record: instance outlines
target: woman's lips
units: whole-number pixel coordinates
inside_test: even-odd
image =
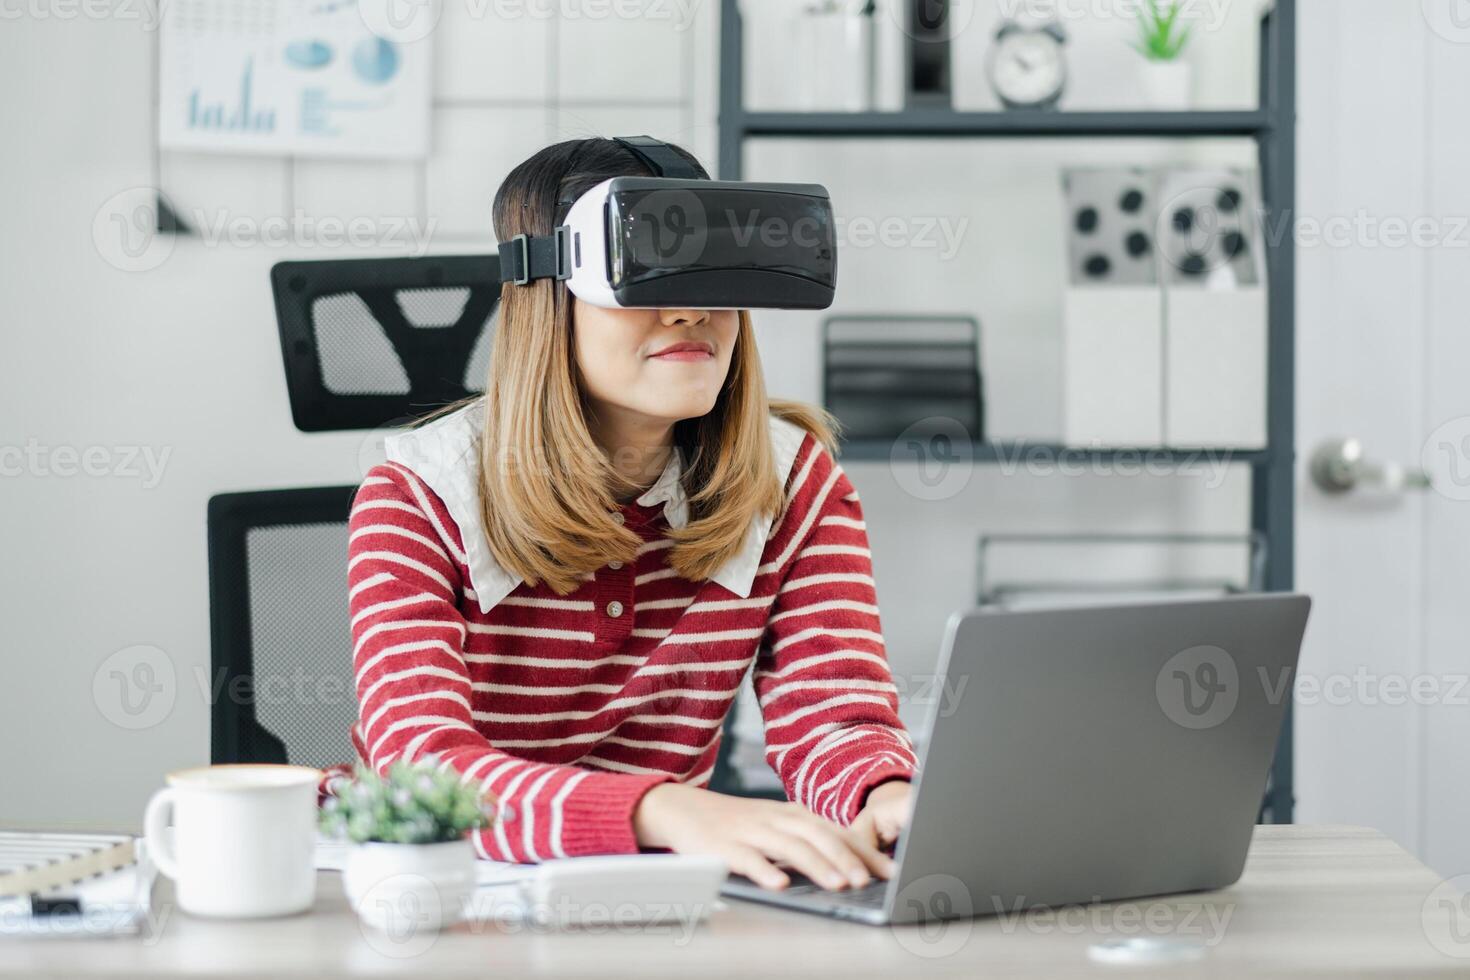
[[[708,360],[713,359],[713,355],[706,351],[698,350],[683,350],[654,355],[654,359],[669,361],[691,362]]]
[[[697,342],[680,342],[664,348],[649,356],[653,359],[669,361],[691,362],[712,359],[714,355],[711,345]]]

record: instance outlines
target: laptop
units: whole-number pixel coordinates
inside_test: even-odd
[[[951,617],[943,642],[933,707],[927,721],[910,825],[897,843],[895,877],[858,890],[828,891],[796,875],[787,890],[768,893],[746,879],[731,877],[723,892],[732,897],[876,924],[1020,913],[1026,909],[1220,889],[1238,880],[1259,812],[1292,683],[1311,602],[1306,596],[1280,593],[1203,600],[1024,611],[969,611]]]

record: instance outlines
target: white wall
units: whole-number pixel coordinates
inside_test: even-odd
[[[486,248],[489,199],[505,168],[542,142],[566,136],[633,131],[680,139],[713,161],[714,3],[696,5],[702,19],[687,33],[661,25],[473,21],[448,0],[443,20],[432,154],[425,166],[164,155],[156,160],[151,136],[154,35],[128,19],[28,17],[0,30],[0,66],[9,94],[0,104],[6,224],[0,231],[0,303],[6,350],[0,365],[0,447],[34,447],[44,460],[0,481],[0,593],[5,685],[0,686],[0,736],[16,750],[0,800],[0,823],[130,826],[164,771],[208,759],[208,705],[197,681],[209,664],[204,514],[209,496],[227,490],[350,482],[360,475],[361,436],[299,434],[290,424],[266,275],[283,258],[349,254],[308,245],[280,248],[178,239],[160,265],[140,273],[120,270],[109,200],[159,179],[178,207],[249,219],[290,212],[435,219],[434,252]],[[839,143],[754,146],[747,163],[750,176],[823,175],[853,214],[944,213],[971,222],[961,251],[944,263],[916,251],[846,253],[841,308],[975,312],[987,329],[987,377],[997,433],[1055,435],[1058,249],[1055,169],[1062,163],[1126,158],[1123,146]],[[1243,530],[1249,485],[1243,472],[1170,478],[1093,475],[1063,479],[980,467],[963,494],[939,503],[915,501],[886,464],[852,464],[868,513],[883,616],[896,671],[910,677],[930,669],[945,615],[973,600],[975,535],[985,530]],[[162,650],[175,673],[170,710],[151,728],[120,728],[104,664],[135,644]],[[815,333],[775,315],[757,317],[772,389],[782,395],[816,397]],[[1246,4],[1230,5],[1233,28],[1200,38],[1200,102],[1238,105],[1249,68]],[[1078,99],[1133,99],[1133,78],[1120,70],[1075,83]],[[106,453],[105,475],[64,475],[60,447]],[[168,456],[156,486],[125,471],[131,448]],[[1139,149],[1145,155],[1217,153],[1199,146]]]

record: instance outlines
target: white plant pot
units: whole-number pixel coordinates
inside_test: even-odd
[[[413,930],[431,931],[450,927],[459,921],[475,887],[475,855],[469,838],[434,844],[409,844],[370,842],[352,846],[343,871],[343,887],[349,902],[363,923],[394,935],[410,934]]]
[[[1144,60],[1139,67],[1140,83],[1146,105],[1151,109],[1165,111],[1182,111],[1191,107],[1191,64],[1180,60],[1168,61]]]

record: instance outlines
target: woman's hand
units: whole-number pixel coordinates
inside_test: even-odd
[[[853,822],[850,828],[872,847],[885,849],[894,846],[900,833],[907,825],[911,810],[911,785],[907,780],[895,779],[880,784],[869,792],[863,808]]]
[[[663,783],[646,792],[634,814],[634,831],[640,846],[669,849],[679,853],[716,855],[724,859],[732,871],[745,875],[766,889],[779,890],[789,884],[789,877],[776,866],[777,862],[790,866],[826,888],[834,890],[867,885],[873,874],[886,879],[893,874],[893,861],[851,830],[842,828],[812,813],[800,804],[741,798],[675,783]]]

